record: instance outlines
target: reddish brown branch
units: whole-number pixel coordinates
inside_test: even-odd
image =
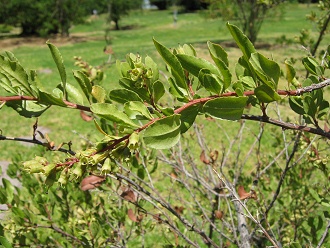
[[[38,102],[39,100],[38,98],[30,96],[0,96],[0,100],[1,102],[16,101],[24,100],[27,101],[34,101]],[[91,112],[90,107],[77,104],[64,100],[63,101],[67,106],[68,107],[75,109],[83,110],[84,111]]]

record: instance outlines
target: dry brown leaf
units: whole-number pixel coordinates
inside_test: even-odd
[[[139,222],[135,214],[134,215],[134,211],[132,209],[128,209],[127,214],[130,220],[132,220],[134,222]]]
[[[105,177],[98,176],[94,175],[92,175],[85,178],[81,181],[81,187],[80,185],[81,190],[85,191],[99,187],[103,182],[105,179]]]
[[[174,210],[180,215],[183,214],[183,210],[186,209],[182,206],[178,207],[179,206],[174,206]]]
[[[155,214],[154,216],[153,214],[153,218],[159,223],[162,223],[161,217],[160,219],[161,214]]]
[[[137,200],[135,194],[132,190],[129,189],[125,191],[121,194],[121,197],[128,201],[135,203]]]
[[[223,217],[223,212],[219,210],[215,210],[214,213],[214,215],[216,219],[220,219],[220,221]]]
[[[240,185],[238,188],[238,194],[240,198],[240,200],[242,200],[247,199],[251,197],[251,194],[246,192],[244,188],[244,186]]]
[[[213,150],[212,152],[211,150],[210,157],[213,163],[214,162],[218,159],[219,152],[217,150]]]
[[[324,131],[326,132],[330,132],[330,130],[328,126],[327,127],[326,123],[324,123]]]
[[[80,113],[81,118],[85,121],[88,122],[93,120],[94,118],[94,117],[87,114],[85,114],[87,113],[81,110]]]
[[[202,163],[203,162],[205,164],[210,164],[210,160],[206,157],[205,152],[205,151],[204,149],[200,155],[200,159]]]

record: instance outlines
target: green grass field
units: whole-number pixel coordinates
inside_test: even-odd
[[[122,30],[118,31],[110,30],[111,46],[114,52],[112,63],[115,59],[124,60],[126,54],[130,52],[153,57],[157,62],[161,61],[153,45],[152,39],[153,37],[168,47],[172,48],[185,43],[192,44],[196,49],[199,56],[208,58],[206,44],[208,40],[222,44],[232,43],[231,37],[225,26],[226,21],[219,19],[206,19],[199,13],[179,14],[177,25],[173,24],[171,11],[135,11],[121,21]],[[312,9],[316,10],[317,6],[297,5],[286,5],[282,17],[273,17],[266,19],[260,33],[257,46],[260,46],[260,51],[268,56],[272,57],[280,63],[291,57],[298,59],[308,53],[297,44],[283,45],[278,45],[275,40],[284,35],[288,39],[293,39],[298,36],[301,28],[309,28],[316,33],[311,24],[305,17]],[[104,54],[103,50],[106,45],[104,37],[107,26],[106,17],[101,15],[97,18],[91,18],[84,24],[74,26],[71,30],[72,42],[63,42],[57,39],[49,39],[53,44],[58,45],[64,59],[70,82],[75,83],[71,71],[79,68],[74,66],[73,56],[80,56],[91,64],[96,65],[102,64],[108,59],[108,55]],[[90,134],[92,141],[96,135],[92,123],[87,123],[81,120],[77,111],[55,107],[47,112],[39,120],[39,125],[50,129],[49,137],[57,144],[71,140],[74,144],[73,149],[78,148],[80,139],[73,131],[74,130],[85,135]],[[61,81],[46,44],[41,46],[30,44],[25,45],[9,47],[10,51],[14,53],[24,67],[40,71],[39,76],[44,85],[51,90]],[[31,135],[35,120],[21,118],[13,111],[4,107],[1,111],[1,123],[0,128],[3,135],[20,137]],[[0,144],[0,160],[10,160],[10,156],[17,151],[33,153],[33,149],[24,147],[20,144],[2,140]],[[106,78],[104,82],[105,88],[109,89],[117,87],[118,74],[113,63],[106,72]],[[226,47],[233,69],[234,63],[241,55],[240,51],[234,47]],[[329,43],[330,36],[321,44],[324,48]],[[160,69],[165,71],[165,65],[161,64]],[[297,67],[302,69],[298,62]]]

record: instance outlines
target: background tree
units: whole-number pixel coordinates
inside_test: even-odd
[[[123,15],[127,15],[129,12],[129,10],[134,9],[141,8],[142,6],[142,0],[109,0],[108,3],[108,7],[109,19],[115,23],[115,27],[117,31],[118,30],[120,29],[119,22],[121,18]]]
[[[87,15],[91,14],[93,9],[98,9],[98,5],[94,1],[90,0],[46,0],[42,1],[22,0],[11,0],[13,1],[2,0],[1,3],[0,18],[3,23],[21,27],[21,35],[25,36],[30,35],[46,36],[50,34],[60,33],[63,36],[69,36],[69,30],[72,24],[80,23],[84,21]]]
[[[270,10],[274,10],[274,8],[284,1],[282,0],[258,1],[260,0],[233,0],[235,1],[227,0],[205,0],[202,2],[210,4],[209,5],[210,16],[219,16],[227,21],[233,20],[235,22],[237,21],[239,26],[248,37],[253,44],[257,41],[257,37],[263,22]]]
[[[170,0],[150,0],[150,3],[153,5],[157,6],[159,10],[164,10],[168,8],[172,3],[172,1]]]

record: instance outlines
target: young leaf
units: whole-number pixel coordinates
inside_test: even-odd
[[[133,91],[143,100],[148,102],[150,100],[150,96],[148,92],[145,88],[138,88],[134,86],[134,82],[131,80],[127,78],[120,78],[119,80],[119,84],[124,88],[128,90]]]
[[[143,102],[143,101],[139,96],[138,94],[133,91],[126,89],[115,89],[109,92],[111,93],[109,95],[110,99],[119,103],[121,103],[123,104],[130,101],[136,101]]]
[[[162,119],[158,120],[147,128],[144,132],[143,137],[145,144],[149,147],[157,149],[167,149],[172,147],[179,141],[180,137],[180,115],[173,115]]]
[[[66,71],[64,65],[62,56],[57,47],[52,44],[48,42],[45,44],[47,44],[51,52],[53,58],[55,62],[57,67],[60,74],[63,89],[66,89]],[[64,95],[66,98],[66,94],[64,91]]]
[[[254,91],[256,96],[259,100],[261,102],[267,103],[280,100],[281,98],[275,90],[269,86],[265,84],[264,84],[262,85],[261,85],[254,89],[256,90]]]
[[[161,56],[169,66],[171,68],[171,72],[175,80],[175,82],[180,93],[184,96],[188,95],[188,88],[185,79],[184,71],[178,59],[177,58],[171,51],[161,44],[154,39],[153,39],[155,47]]]
[[[145,59],[145,63],[146,67],[151,69],[152,71],[152,76],[151,81],[153,82],[159,79],[159,72],[157,64],[148,56]]]
[[[203,107],[203,111],[207,114],[215,118],[231,120],[238,120],[240,119],[247,101],[249,97],[226,97],[224,98],[218,98],[210,100],[205,103]]]
[[[115,105],[106,103],[96,103],[91,105],[91,111],[95,114],[103,118],[117,123],[123,126],[131,128],[135,128],[139,126],[133,122],[128,116],[121,111],[119,111],[117,107]]]
[[[176,56],[185,70],[197,77],[198,77],[199,71],[204,68],[209,70],[212,73],[218,75],[220,75],[219,71],[216,66],[215,66],[206,60],[192,56],[183,54],[177,54]]]
[[[94,85],[92,88],[92,89],[91,93],[94,98],[95,98],[98,103],[104,103],[105,101],[106,96],[106,92],[104,88],[98,85]]]
[[[242,51],[245,58],[248,61],[252,53],[255,53],[256,51],[253,45],[246,35],[243,34],[243,33],[237,26],[230,24],[227,21],[227,27],[229,30],[231,34],[241,51]]]

